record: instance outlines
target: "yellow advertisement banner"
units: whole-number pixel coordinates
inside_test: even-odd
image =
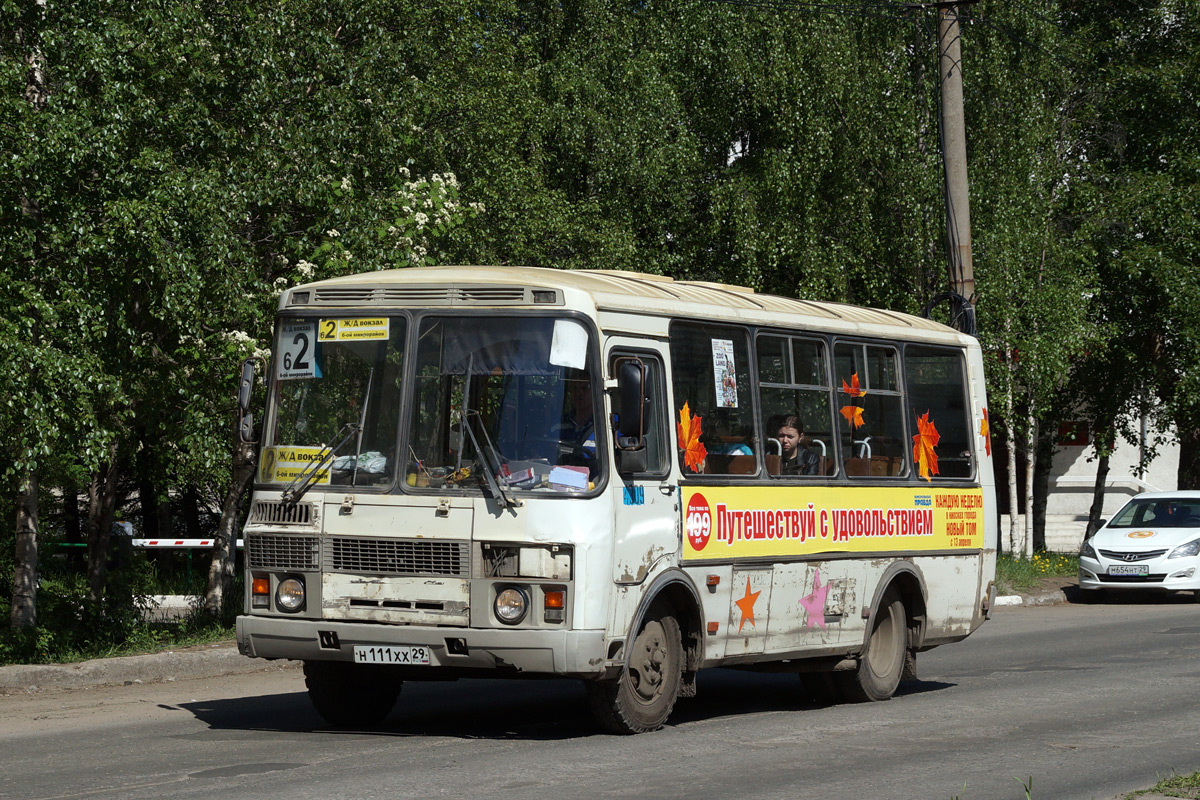
[[[364,318],[324,319],[320,320],[318,328],[318,341],[381,340],[387,340],[389,333],[389,318]]]
[[[326,449],[321,447],[293,446],[265,447],[260,455],[259,476],[260,482],[289,483],[297,478],[313,463],[320,460]],[[317,484],[328,484],[330,480],[330,466],[331,462],[327,462],[313,482]]]
[[[684,560],[796,556],[831,551],[855,552],[918,551],[983,548],[984,539],[983,494],[980,488],[967,489],[908,487],[714,486],[710,487],[684,487]]]

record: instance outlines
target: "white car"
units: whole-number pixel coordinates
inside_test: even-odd
[[[1085,591],[1085,599],[1097,599],[1104,591],[1190,590],[1200,602],[1200,491],[1145,493],[1136,496],[1090,538],[1084,541],[1080,552],[1079,587]]]

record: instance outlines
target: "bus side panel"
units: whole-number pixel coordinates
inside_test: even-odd
[[[775,569],[775,590],[772,601],[767,644],[769,652],[785,652],[797,648],[819,648],[824,651],[834,647],[855,647],[863,640],[864,624],[860,610],[862,602],[869,602],[870,595],[863,596],[866,567],[859,559],[839,559],[835,560],[776,564]]]

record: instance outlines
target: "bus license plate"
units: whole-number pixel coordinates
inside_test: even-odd
[[[1108,568],[1108,575],[1148,575],[1149,565],[1110,565]]]
[[[353,647],[354,662],[360,663],[399,665],[430,665],[430,649],[424,646],[361,646],[357,645]]]

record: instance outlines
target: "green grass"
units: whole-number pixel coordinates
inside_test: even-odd
[[[1078,574],[1078,557],[1074,555],[1041,552],[1028,559],[1007,554],[998,557],[996,565],[996,580],[1000,595],[1018,593],[1034,588],[1042,579],[1049,578],[1075,579]]]
[[[1200,772],[1196,772],[1189,775],[1175,775],[1161,781],[1149,789],[1132,793],[1125,796],[1126,800],[1134,800],[1147,794],[1154,793],[1170,797],[1191,798],[1200,797]]]

